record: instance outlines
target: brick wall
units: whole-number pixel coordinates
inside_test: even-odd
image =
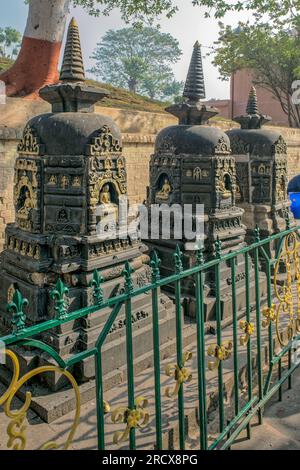
[[[11,129],[5,129],[5,135],[0,133],[0,252],[3,249],[5,233],[5,228],[8,223],[14,222],[15,215],[13,199],[14,166],[16,155],[16,149],[19,142],[20,135],[15,131]]]
[[[288,178],[289,180],[296,175],[300,174],[300,129],[293,129],[285,127],[277,127],[277,125],[275,129],[279,131],[286,142],[288,146]],[[274,126],[272,127],[274,130]],[[270,128],[271,130],[271,125]]]
[[[141,135],[133,134],[135,135],[125,134],[123,137],[123,152],[126,159],[128,183],[128,197],[131,204],[143,203],[147,196],[147,188],[149,184],[149,161],[154,149],[155,135]]]

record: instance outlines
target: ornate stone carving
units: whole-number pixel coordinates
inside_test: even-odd
[[[276,154],[282,154],[286,155],[287,153],[287,145],[282,136],[280,136],[278,140],[275,143],[272,148],[273,152]]]
[[[250,144],[243,141],[240,136],[236,135],[235,135],[231,137],[231,145],[232,153],[235,154],[248,154],[250,151]]]
[[[14,199],[14,203],[16,211],[16,220],[20,227],[25,230],[29,230],[33,228],[31,217],[31,212],[33,209],[37,209],[38,203],[38,180],[37,182],[38,167],[36,163],[31,160],[22,160],[17,160],[15,167],[15,172]]]
[[[63,189],[67,189],[69,186],[69,177],[65,175],[62,175],[60,182],[60,187]]]
[[[116,192],[117,196],[127,193],[127,176],[125,166],[125,161],[123,157],[110,156],[105,158],[106,159],[96,157],[92,158],[90,162],[89,187],[90,195],[90,202],[91,206],[97,205],[100,201],[100,195],[103,191],[105,186],[109,185],[113,187]]]
[[[120,141],[114,138],[110,129],[106,124],[101,129],[97,135],[97,136],[93,137],[92,142],[87,146],[86,153],[89,156],[98,156],[109,153],[118,153],[122,152],[122,149]]]
[[[230,154],[231,152],[230,145],[229,147],[228,143],[224,137],[221,137],[218,142],[214,149],[214,153],[215,155],[219,155]]]
[[[81,178],[78,176],[74,176],[72,182],[72,186],[73,188],[77,188],[81,187]]]
[[[172,191],[172,188],[168,178],[166,177],[165,177],[162,182],[161,187],[157,192],[156,195],[156,200],[159,201],[168,201],[170,195]]]
[[[19,154],[32,155],[40,155],[45,152],[44,151],[44,147],[40,142],[39,138],[37,137],[35,131],[27,125],[23,133],[23,137],[21,142],[18,146],[17,150]]]
[[[156,154],[154,155],[161,155],[168,154],[172,157],[176,152],[176,147],[175,147],[173,142],[172,139],[164,139],[160,146],[156,149]]]
[[[49,175],[48,180],[48,185],[51,186],[56,186],[57,184],[57,176],[52,174],[53,175]]]
[[[209,175],[209,171],[205,169],[197,167],[193,169],[193,171],[189,170],[191,171],[191,175],[195,181],[199,181],[204,178],[207,178]]]
[[[220,157],[216,163],[215,170],[215,185],[217,196],[217,203],[219,209],[225,209],[234,203],[234,199],[236,190],[236,170],[235,161],[233,157]]]
[[[69,222],[69,218],[68,211],[64,208],[63,208],[59,210],[57,214],[57,222],[64,223]]]

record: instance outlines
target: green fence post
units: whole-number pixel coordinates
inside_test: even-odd
[[[158,305],[158,292],[157,283],[160,278],[160,266],[161,262],[156,252],[152,254],[151,264],[152,272],[152,281],[153,285],[152,294],[152,311],[153,333],[153,343],[154,365],[155,393],[155,404],[156,426],[156,448],[160,451],[162,448],[162,425],[161,402],[161,395],[160,372],[160,353],[159,349],[160,345],[159,326]]]
[[[254,250],[255,277],[255,292],[256,314],[256,318],[257,340],[257,364],[258,384],[259,400],[261,401],[263,398],[263,373],[262,369],[261,338],[261,312],[260,301],[261,303],[260,294],[260,287],[259,254],[259,248],[256,247]],[[260,406],[258,413],[259,424],[262,424],[263,418],[262,408]],[[256,242],[260,242],[260,232],[258,227],[256,227],[255,234]]]
[[[220,289],[220,271],[221,253],[222,247],[221,242],[218,237],[215,243],[215,257],[219,261],[215,267],[215,275],[216,297],[216,316],[217,338],[218,347],[222,347],[222,314],[221,310]],[[218,367],[218,387],[219,409],[219,426],[220,432],[223,432],[225,424],[224,423],[224,408],[223,385],[223,364],[221,360]]]
[[[177,363],[180,370],[183,366],[183,355],[182,332],[182,315],[183,315],[181,303],[181,282],[179,276],[175,282],[175,292],[176,314],[176,334],[177,356]],[[183,384],[181,384],[178,393],[178,400],[179,422],[179,433],[180,449],[185,451],[185,427],[184,404],[184,397]],[[180,274],[183,270],[182,259],[182,252],[177,244],[176,250],[174,255],[175,265],[175,270],[176,274]]]
[[[205,333],[204,302],[203,304],[204,297],[203,293],[204,279],[204,275],[203,270],[199,270],[196,275],[196,311],[197,333],[197,355],[198,389],[199,412],[200,434],[200,444],[201,450],[207,450],[207,416],[206,393],[206,381],[205,348]],[[202,267],[204,263],[203,250],[201,247],[197,254],[197,264]]]
[[[135,409],[135,402],[134,379],[133,352],[132,324],[132,317],[131,294],[133,290],[132,274],[134,271],[129,262],[126,261],[124,270],[123,274],[125,281],[125,292],[127,293],[128,297],[125,303],[126,325],[126,339],[127,361],[127,370],[128,392],[128,407],[131,411]],[[135,432],[135,428],[131,428],[129,437],[130,443],[130,449],[134,450],[136,446]]]

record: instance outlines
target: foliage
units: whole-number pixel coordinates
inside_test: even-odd
[[[244,11],[248,11],[254,14],[256,24],[266,22],[271,26],[279,28],[290,26],[299,30],[300,22],[299,12],[300,10],[300,0],[248,0],[244,1],[240,0],[232,0],[228,1],[220,0],[192,0],[193,5],[208,8],[204,16],[209,17],[213,14],[215,18],[223,18],[228,12],[232,11],[238,13]]]
[[[168,83],[163,90],[163,93],[164,97],[168,97],[172,99],[174,102],[178,102],[183,99],[182,94],[183,94],[184,86],[184,82],[173,80],[174,81]]]
[[[96,63],[90,71],[105,82],[107,82],[119,87],[126,88],[135,93],[138,92],[146,95],[153,99],[172,95],[178,90],[178,86],[175,80],[171,65],[177,62],[182,54],[177,40],[169,34],[160,32],[158,28],[149,27],[139,28],[130,27],[120,29],[116,31],[110,30],[103,36],[102,40],[97,46],[92,56]]]
[[[14,61],[8,58],[4,58],[0,56],[0,73],[8,69],[13,65]]]
[[[238,13],[242,11],[253,11],[257,22],[267,18],[269,22],[278,25],[285,25],[289,24],[298,29],[299,23],[300,0],[231,0],[227,1],[223,0],[190,0],[194,6],[205,7],[205,17],[213,16],[216,18],[221,18],[231,11]],[[173,16],[180,8],[176,0],[77,0],[73,0],[73,4],[82,6],[87,9],[90,14],[97,16],[101,14],[109,15],[112,10],[116,8],[120,10],[123,19],[127,22],[131,21],[136,22],[151,21],[164,13],[168,17]]]
[[[20,45],[22,36],[20,32],[15,29],[11,27],[7,27],[5,28],[0,28],[0,56],[3,57],[12,58],[17,55]]]
[[[107,16],[116,8],[120,10],[122,18],[125,22],[132,22],[136,24],[140,24],[146,20],[150,23],[161,14],[166,14],[168,18],[175,14],[178,8],[173,0],[94,0],[72,0],[75,6],[80,5],[87,9],[90,14],[96,16],[103,15]]]
[[[234,72],[240,69],[252,69],[254,76],[254,82],[264,88],[271,92],[275,99],[279,101],[283,110],[288,116],[290,125],[300,127],[300,112],[299,105],[295,106],[292,101],[293,90],[292,85],[297,78],[297,70],[300,64],[300,37],[295,31],[283,30],[274,31],[271,25],[264,23],[253,25],[246,23],[240,23],[238,28],[233,28],[220,23],[220,35],[219,40],[216,44],[216,54],[213,62],[218,68],[223,79],[227,78]]]

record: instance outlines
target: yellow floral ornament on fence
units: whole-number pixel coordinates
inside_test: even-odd
[[[274,267],[274,291],[277,302],[270,307],[264,308],[263,313],[265,318],[262,323],[262,327],[269,327],[273,321],[275,323],[277,340],[282,347],[287,346],[296,334],[300,332],[300,263],[299,252],[300,244],[297,238],[297,234],[293,232],[287,235],[284,240],[284,244]],[[286,278],[283,279],[284,273]],[[281,277],[278,276],[281,272]],[[285,268],[283,272],[282,267]]]
[[[233,346],[233,344],[230,340],[226,343],[224,342],[221,346],[217,345],[213,345],[209,346],[207,352],[208,356],[215,357],[216,361],[209,361],[208,363],[208,367],[211,371],[218,368],[221,362],[229,358],[230,358]]]
[[[170,398],[177,396],[180,388],[182,384],[190,382],[192,379],[192,374],[189,369],[185,367],[186,363],[192,358],[192,353],[188,351],[183,354],[182,362],[183,366],[179,368],[178,364],[169,364],[166,368],[165,372],[168,377],[172,377],[175,379],[176,383],[175,387],[172,392],[172,387],[167,387],[165,391],[165,395]]]
[[[247,345],[249,341],[255,330],[254,324],[252,323],[247,321],[241,320],[239,325],[241,330],[243,330],[243,331],[245,334],[240,337],[240,344],[243,346]]]
[[[14,352],[6,349],[5,354],[11,359],[13,367],[13,376],[10,384],[7,390],[0,398],[0,406],[4,406],[5,415],[11,420],[7,427],[8,441],[7,445],[9,449],[18,450],[25,450],[27,441],[26,434],[27,427],[25,423],[26,416],[31,404],[32,397],[30,392],[26,392],[25,404],[20,409],[13,411],[11,409],[12,402],[20,388],[29,380],[45,372],[57,372],[65,376],[72,386],[75,394],[76,404],[76,410],[72,426],[66,441],[62,443],[58,443],[54,441],[48,441],[40,447],[40,450],[60,449],[67,450],[70,446],[73,440],[79,424],[80,416],[80,393],[77,383],[72,375],[68,372],[56,366],[45,366],[39,367],[29,372],[20,378],[20,366],[18,358]]]
[[[145,409],[148,405],[148,400],[143,397],[138,397],[135,401],[135,409],[130,409],[126,407],[120,407],[113,411],[111,418],[113,423],[125,423],[127,428],[123,431],[117,431],[114,433],[113,442],[115,444],[126,441],[130,434],[131,429],[142,428],[146,426],[149,422],[150,417],[148,411]]]

